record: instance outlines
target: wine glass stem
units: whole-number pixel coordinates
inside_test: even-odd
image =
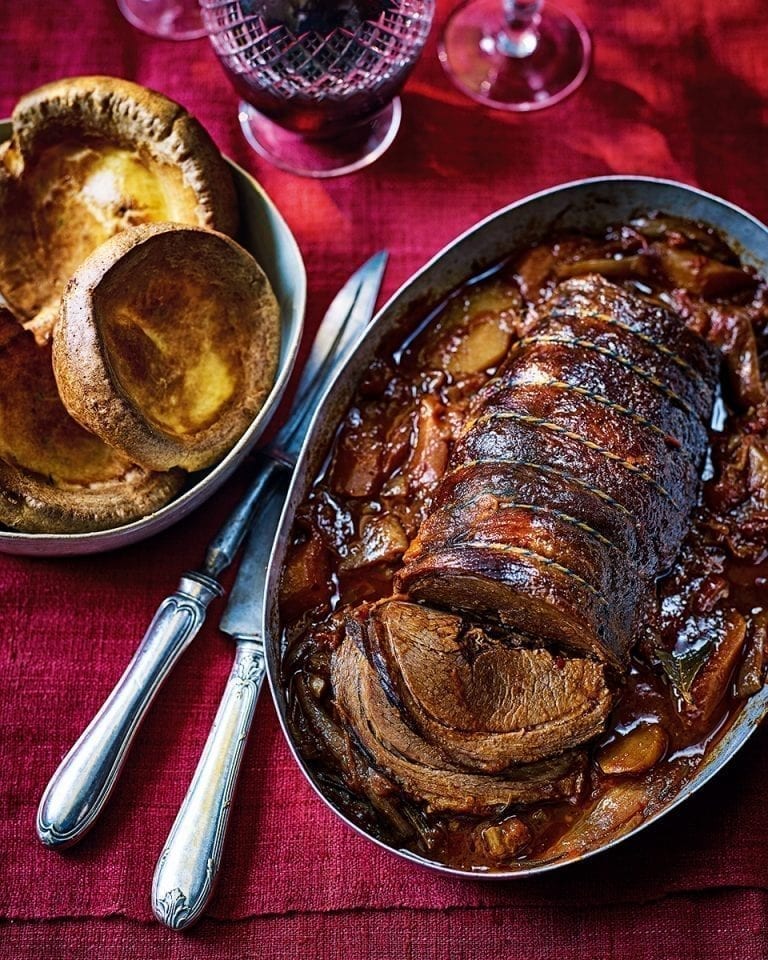
[[[500,53],[511,58],[520,59],[531,56],[537,48],[539,40],[538,27],[540,16],[540,11],[543,0],[503,0],[506,28],[499,32],[495,39],[496,50]]]

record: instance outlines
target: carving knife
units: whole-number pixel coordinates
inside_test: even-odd
[[[94,824],[112,790],[138,728],[164,679],[203,624],[210,601],[224,593],[217,578],[234,560],[272,474],[291,469],[312,416],[334,372],[350,352],[372,317],[388,255],[382,251],[370,259],[351,277],[333,300],[320,326],[302,374],[289,418],[264,452],[251,487],[209,546],[201,569],[183,574],[176,592],[162,602],[128,666],[103,705],[60,764],[43,793],[37,814],[37,832],[42,843],[51,848],[64,848],[77,842]]]
[[[156,917],[170,929],[180,930],[193,924],[202,913],[210,898],[219,871],[228,821],[244,750],[266,669],[264,598],[267,568],[287,487],[287,476],[275,476],[259,510],[259,523],[251,530],[229,602],[220,623],[220,629],[236,640],[235,659],[216,716],[191,783],[156,866],[152,888],[152,905]]]

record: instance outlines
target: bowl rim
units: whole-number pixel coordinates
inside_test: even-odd
[[[439,874],[470,880],[506,881],[523,879],[577,864],[606,851],[633,837],[681,804],[712,779],[743,746],[768,714],[768,683],[746,700],[701,767],[670,801],[649,814],[640,822],[590,849],[573,853],[552,861],[545,860],[513,870],[495,870],[491,868],[459,868],[436,862],[409,850],[396,847],[373,835],[346,815],[327,797],[298,749],[288,725],[280,676],[284,650],[279,629],[275,637],[274,625],[280,623],[275,599],[283,558],[277,559],[290,533],[296,508],[303,498],[297,495],[305,479],[303,470],[334,392],[369,335],[389,313],[396,313],[398,304],[418,282],[463,242],[513,211],[550,196],[607,185],[632,184],[667,187],[693,197],[702,198],[732,213],[756,229],[765,239],[768,262],[768,226],[739,206],[719,196],[677,180],[632,174],[614,174],[566,181],[525,196],[492,212],[469,227],[435,253],[399,287],[376,314],[366,334],[321,398],[307,433],[289,488],[272,551],[264,602],[264,621],[267,633],[267,675],[272,698],[284,738],[294,759],[310,787],[332,813],[359,835],[394,856]],[[514,250],[514,238],[510,238],[509,250]]]
[[[242,191],[253,192],[266,215],[264,220],[276,251],[280,251],[279,260],[291,260],[290,301],[279,295],[282,337],[277,375],[265,402],[237,442],[218,463],[206,470],[166,504],[143,517],[124,525],[80,533],[32,533],[0,528],[0,553],[37,556],[72,556],[104,552],[140,542],[179,522],[209,499],[242,463],[270,424],[286,391],[293,372],[302,339],[307,298],[307,274],[299,246],[285,219],[262,185],[245,169],[226,156],[222,155],[233,175],[241,217],[236,241],[253,254],[243,233],[249,222],[243,212]],[[0,144],[11,137],[12,120],[0,119]],[[259,262],[274,286],[274,281],[263,263]]]

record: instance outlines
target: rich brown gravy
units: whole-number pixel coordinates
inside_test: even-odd
[[[465,869],[502,869],[576,855],[642,821],[680,791],[764,680],[768,641],[768,313],[766,289],[709,227],[654,215],[608,229],[602,237],[562,236],[513,256],[482,277],[470,280],[427,317],[414,317],[414,334],[371,364],[340,427],[325,466],[298,514],[280,591],[285,643],[283,674],[294,737],[324,792],[348,817],[381,839],[432,860]],[[594,271],[665,301],[723,352],[723,379],[711,431],[712,451],[694,520],[674,568],[657,582],[622,690],[606,732],[588,747],[588,765],[581,792],[569,802],[507,808],[492,818],[438,815],[423,809],[418,800],[395,792],[374,805],[359,790],[360,778],[372,773],[355,744],[335,712],[329,680],[329,657],[341,638],[345,609],[390,595],[400,557],[428,509],[469,398],[494,372],[516,338],[533,322],[534,304],[562,278]]]

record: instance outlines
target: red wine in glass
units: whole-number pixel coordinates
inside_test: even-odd
[[[397,95],[420,54],[432,20],[435,0],[201,0],[202,15],[215,51],[236,92],[240,95],[239,118],[245,137],[258,152],[280,167],[309,176],[333,176],[359,169],[379,157],[396,137],[401,110]]]

